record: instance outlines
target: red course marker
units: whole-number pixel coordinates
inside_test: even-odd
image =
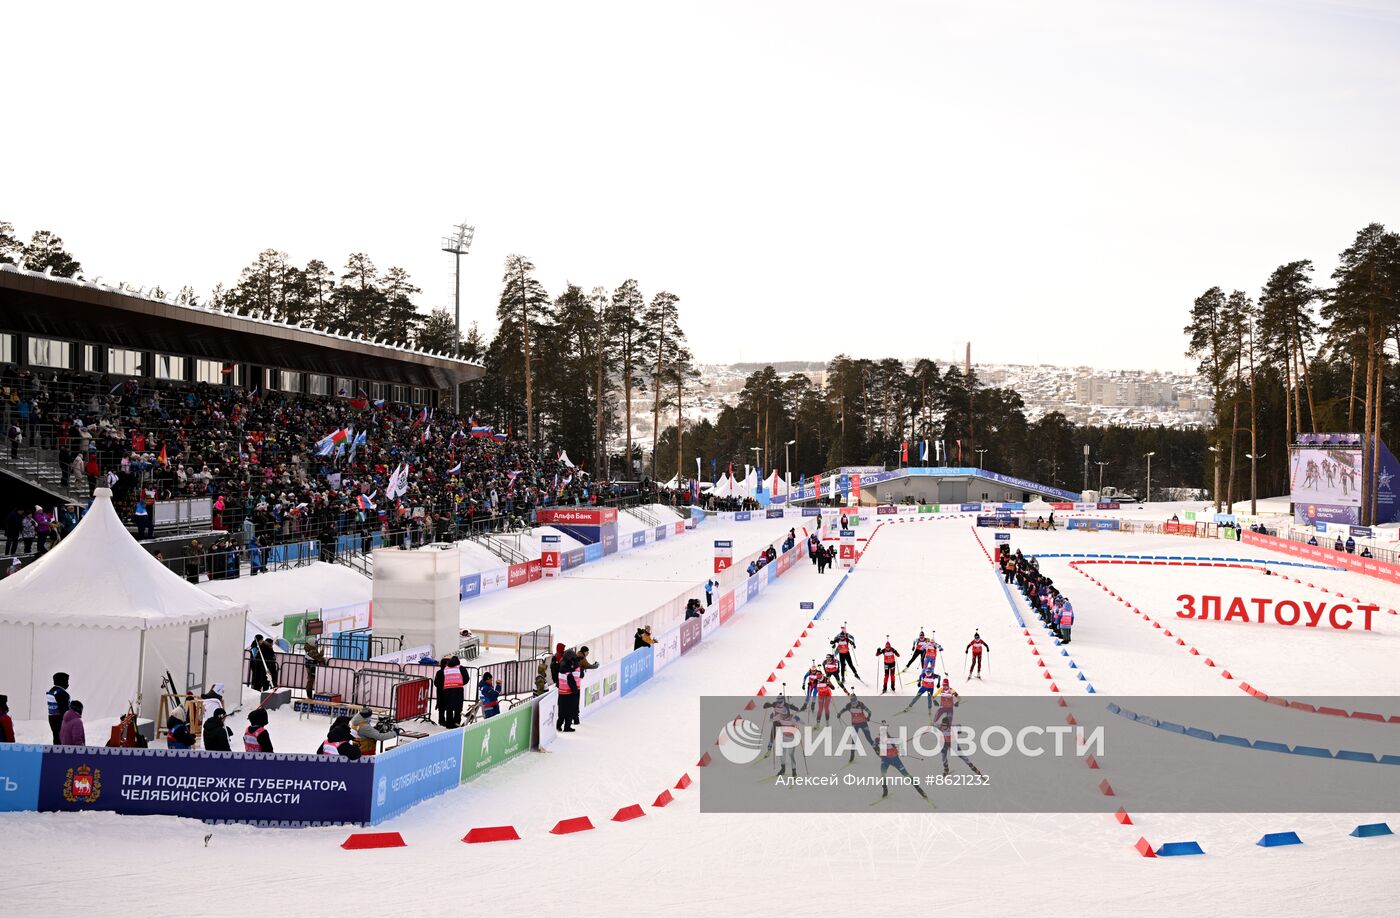
[[[399,832],[381,832],[379,833],[355,833],[351,835],[342,843],[341,848],[348,850],[357,850],[402,847],[407,846]]]

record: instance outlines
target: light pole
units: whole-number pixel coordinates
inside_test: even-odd
[[[1090,446],[1087,443],[1083,445],[1084,468],[1083,473],[1083,482],[1082,491],[1087,491],[1088,487]]]
[[[1251,515],[1257,515],[1257,468],[1256,464],[1258,460],[1262,460],[1268,454],[1246,454],[1246,456],[1251,462]]]
[[[1215,506],[1215,512],[1220,513],[1220,502],[1219,491],[1220,487],[1219,474],[1219,455],[1221,451],[1220,447],[1208,444],[1207,449],[1214,454],[1214,468],[1213,477],[1214,483],[1212,496]]]
[[[464,223],[453,227],[451,234],[442,238],[441,250],[455,256],[454,284],[454,319],[456,330],[460,336],[460,260],[469,250],[474,237],[475,227]]]
[[[1104,467],[1111,463],[1107,461],[1097,461],[1096,463],[1099,468],[1098,488],[1099,494],[1099,499],[1102,500],[1103,488],[1103,481]]]
[[[983,469],[983,455],[989,450],[986,448],[978,448],[974,450],[978,455],[978,466],[979,470]]]
[[[796,438],[785,442],[784,446],[785,462],[785,477],[788,494],[791,495],[791,476],[789,450],[791,446],[796,444]]]
[[[1151,491],[1151,458],[1155,455],[1155,451],[1150,451],[1146,454],[1147,464],[1146,495],[1145,503],[1150,503]]]
[[[761,475],[762,469],[760,462],[760,455],[763,451],[763,447],[757,446],[749,449],[755,452],[755,468],[759,475],[759,480],[758,482],[760,489],[762,485],[762,479]]]

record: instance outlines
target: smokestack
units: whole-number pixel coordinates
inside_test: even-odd
[[[964,368],[965,378],[970,378],[971,370],[971,345],[969,341],[966,346]]]

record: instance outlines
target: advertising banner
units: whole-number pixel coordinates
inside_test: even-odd
[[[668,528],[664,525],[655,526],[655,533],[654,538],[656,542],[664,539],[668,536]]]
[[[1097,509],[1097,502],[1074,502],[1072,509],[1077,512],[1090,512]]]
[[[1067,522],[1066,528],[1072,530],[1099,531],[1106,531],[1119,530],[1121,525],[1118,519],[1070,518]]]
[[[45,745],[0,744],[0,812],[34,811],[39,808],[41,769]]]
[[[960,506],[960,512],[966,513],[970,512],[975,513],[979,513],[982,509],[982,505],[979,501],[975,503],[962,503]]]
[[[536,510],[536,521],[541,524],[556,524],[594,526],[617,522],[617,510],[613,508],[556,508]]]
[[[1063,511],[1072,511],[1074,508],[1074,502],[1057,501],[1055,502],[1050,502],[1049,506],[1052,510]]]
[[[755,598],[760,589],[759,576],[755,575],[746,579],[746,599],[751,601]]]
[[[751,511],[738,511],[734,513],[733,518],[735,522],[744,522],[751,521],[752,515]]]
[[[477,597],[481,592],[482,582],[480,573],[474,573],[459,577],[459,599],[463,601]]]
[[[861,496],[861,484],[862,476],[859,474],[853,474],[851,477],[851,494],[853,502],[858,504]]]
[[[855,531],[843,528],[840,532],[840,540],[838,552],[839,563],[842,568],[849,568],[853,566],[855,559]]]
[[[801,511],[803,517],[818,517],[822,514],[820,508],[814,507],[804,507]]]
[[[521,563],[513,564],[508,567],[508,580],[507,584],[510,589],[527,583],[529,579],[529,565],[523,562]]]
[[[705,512],[702,508],[692,506],[691,509],[690,518],[693,525],[692,528],[704,522],[705,518]]]
[[[654,659],[652,646],[638,648],[622,658],[621,665],[620,692],[622,696],[628,695],[650,679],[654,672]]]
[[[939,505],[933,504],[920,504],[917,508],[917,512],[923,514],[939,513]]]
[[[1359,539],[1368,539],[1373,537],[1373,532],[1371,527],[1351,526],[1348,533],[1354,538]]]
[[[371,805],[370,823],[378,823],[399,814],[423,800],[456,787],[460,783],[462,743],[454,731],[448,731],[396,747],[373,758],[374,795]]]
[[[653,655],[653,672],[659,671],[671,663],[676,661],[681,655],[681,638],[682,626],[677,626],[658,638],[652,647]]]
[[[585,564],[600,560],[603,556],[603,549],[601,544],[596,543],[583,546]]]
[[[554,534],[544,534],[540,536],[541,546],[541,556],[540,561],[543,575],[550,578],[558,576],[560,569],[560,548],[561,536]]]
[[[714,540],[714,552],[713,573],[719,573],[729,568],[732,564],[732,540]]]
[[[1249,530],[1243,530],[1240,535],[1244,543],[1264,547],[1293,556],[1339,567],[1392,583],[1400,583],[1400,565],[1337,551],[1329,547],[1313,546],[1291,540],[1255,533]]]
[[[616,523],[604,525],[600,529],[602,552],[604,556],[614,554],[618,549],[618,537],[616,529]]]
[[[683,534],[685,530],[685,520],[677,520],[674,525],[674,534]]]
[[[1096,509],[1103,510],[1117,510],[1121,508],[1121,505],[1119,501],[1099,501],[1097,505]]]
[[[600,709],[620,697],[620,677],[621,661],[617,660],[608,664],[604,664],[597,669],[586,672],[581,701],[581,717],[587,718]]]
[[[528,567],[528,580],[531,582],[541,580],[543,576],[543,569],[541,559],[532,559],[526,563]]]
[[[646,544],[646,530],[639,530],[631,533],[631,543],[633,548],[641,547]]]
[[[881,505],[876,507],[876,515],[895,515],[898,511],[898,507],[894,505]]]
[[[720,627],[724,620],[725,599],[721,596],[720,614],[711,613],[703,615],[700,619],[694,620],[700,622],[702,627],[702,641],[709,638],[715,630]],[[734,590],[724,594],[729,597],[730,608],[729,617],[733,616]]]
[[[487,570],[479,572],[480,586],[480,592],[484,594],[508,588],[508,570],[504,567]]]
[[[784,517],[784,509],[779,507],[778,508],[770,507],[765,512],[765,518],[770,519],[778,518],[779,519]]]
[[[1020,518],[1015,516],[995,515],[985,516],[979,515],[976,519],[976,526],[981,527],[1004,528],[1019,528],[1020,524]]]
[[[129,815],[173,815],[206,820],[221,820],[267,824],[318,824],[367,823],[374,775],[372,760],[351,761],[340,757],[309,755],[252,755],[233,753],[92,747],[63,748],[43,754],[39,796],[40,811],[106,810]]]
[[[481,721],[461,731],[461,766],[460,781],[465,782],[486,770],[530,748],[533,719],[533,705],[522,705],[495,717]]]
[[[557,736],[557,727],[559,698],[557,688],[551,688],[547,693],[537,698],[532,706],[535,710],[535,744],[537,748],[546,749],[553,744]]]
[[[701,642],[703,625],[702,620],[713,616],[707,614],[701,618],[688,619],[683,621],[679,629],[680,644],[679,649],[682,655],[687,653]]]
[[[581,566],[584,562],[585,556],[584,549],[580,547],[564,552],[561,558],[561,570],[569,570]]]
[[[726,622],[732,617],[736,610],[736,602],[735,600],[736,590],[730,590],[720,595],[719,603],[719,614],[718,618],[721,623]]]

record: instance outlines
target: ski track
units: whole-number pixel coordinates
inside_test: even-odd
[[[572,915],[782,915],[829,910],[833,895],[919,888],[936,881],[938,911],[964,907],[983,915],[1146,915],[1180,911],[1283,916],[1322,913],[1391,914],[1400,883],[1394,870],[1400,837],[1358,840],[1346,835],[1357,822],[1396,821],[1396,815],[1148,814],[1127,827],[1102,814],[861,813],[836,815],[700,814],[698,782],[662,810],[647,805],[683,774],[704,782],[694,762],[707,743],[697,735],[699,696],[754,693],[774,668],[814,614],[797,608],[800,600],[822,605],[842,578],[839,568],[819,577],[805,561],[748,605],[725,627],[628,698],[606,708],[544,754],[524,756],[383,825],[404,835],[408,848],[347,853],[337,847],[352,828],[271,830],[102,814],[0,814],[0,854],[7,865],[7,912],[18,915],[66,915],[81,903],[102,903],[119,915],[165,914],[171,870],[195,869],[178,910],[189,916],[243,913],[249,891],[280,908],[313,908],[352,896],[379,915],[456,915],[466,908],[529,910],[564,908]],[[904,659],[921,626],[935,631],[964,695],[1047,695],[1047,686],[990,564],[963,520],[886,525],[790,662],[791,682],[845,621],[857,640],[856,659],[868,681],[878,674],[874,652],[888,634]],[[1235,678],[1281,694],[1399,694],[1393,661],[1400,646],[1400,623],[1381,612],[1374,635],[1174,620],[1174,599],[1186,582],[1197,593],[1317,597],[1317,591],[1252,571],[1095,565],[1093,575],[1230,668]],[[1046,559],[1042,566],[1073,599],[1078,617],[1071,655],[1101,694],[1231,694],[1240,690],[1069,567],[1067,559]],[[1278,558],[1248,546],[1168,537],[1029,532],[1012,535],[1021,549]],[[1066,662],[1022,603],[1022,617],[1072,710],[1087,697]],[[1355,574],[1325,574],[1333,588],[1392,608],[1398,591]],[[1130,847],[1143,834],[1153,842],[1198,839],[1206,857],[1146,860]],[[992,647],[985,679],[966,684],[963,648],[976,628]],[[522,842],[467,846],[458,840],[470,827],[516,824]],[[1264,831],[1298,830],[1304,846],[1270,851],[1253,845]],[[598,831],[563,837],[547,835],[555,820],[590,815]],[[535,618],[557,616],[567,577],[554,592],[541,591]],[[623,825],[608,822],[616,808],[642,803],[648,815]],[[695,553],[696,570],[678,573],[677,584],[704,579],[706,559]],[[611,599],[625,604],[628,584],[619,579]]]

